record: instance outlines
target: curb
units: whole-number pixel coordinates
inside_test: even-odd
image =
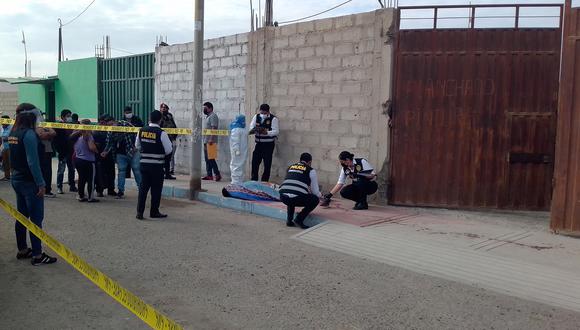
[[[219,207],[256,215],[267,217],[279,221],[286,221],[286,211],[282,209],[277,208],[266,205],[238,199],[225,197],[205,192],[199,192],[196,197],[198,201]],[[182,199],[189,199],[189,189],[170,186],[164,186],[162,192],[163,197]],[[328,220],[315,215],[310,215],[305,222],[308,226],[314,226],[325,222]],[[126,179],[126,187],[130,187],[136,189],[136,185],[133,179]]]

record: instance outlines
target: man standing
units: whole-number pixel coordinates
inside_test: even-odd
[[[255,148],[252,155],[252,175],[251,179],[254,181],[258,181],[259,169],[262,159],[264,162],[264,171],[262,175],[261,181],[268,182],[270,177],[270,173],[273,153],[275,146],[275,141],[279,133],[279,123],[277,117],[270,113],[270,108],[268,104],[262,104],[259,109],[259,113],[253,117],[250,127],[250,134],[255,134]]]
[[[134,114],[131,107],[127,105],[124,109],[124,116],[125,120],[135,127],[142,127],[145,125],[144,124],[140,117]]]
[[[37,127],[36,130],[37,134],[39,137],[44,148],[44,152],[40,156],[42,174],[46,185],[45,188],[45,192],[44,196],[50,198],[54,198],[56,195],[51,191],[52,185],[52,159],[54,155],[52,144],[53,139],[56,137],[56,131],[51,128]],[[32,111],[36,115],[37,121],[37,125],[44,121],[44,117],[40,110],[36,109]]]
[[[97,193],[97,197],[104,197],[104,190],[107,189],[109,196],[117,196],[114,187],[115,163],[110,154],[103,158],[101,155],[105,150],[108,132],[104,131],[95,131],[93,135],[94,142],[98,150],[95,167],[96,171],[95,185]],[[105,126],[110,125],[112,118],[110,115],[106,114],[99,117],[99,125],[103,125]]]
[[[166,159],[164,167],[165,173],[165,179],[173,180],[177,179],[173,176],[174,172],[174,158],[176,146],[176,141],[177,135],[173,134],[169,134],[169,138],[171,142],[172,146],[172,151],[171,156]],[[162,118],[160,124],[160,128],[176,128],[177,126],[174,120],[173,115],[169,112],[169,108],[167,104],[161,102],[160,109],[162,114]]]
[[[287,219],[286,226],[293,227],[296,225],[303,229],[310,228],[303,223],[307,216],[315,209],[319,202],[321,195],[319,188],[316,171],[311,167],[312,161],[312,156],[308,153],[303,153],[300,157],[300,161],[292,165],[288,168],[286,177],[281,186],[279,191],[281,200],[287,207]],[[303,207],[302,211],[294,218],[295,207]]]
[[[73,153],[73,145],[70,141],[69,138],[72,131],[65,129],[56,129],[57,134],[54,140],[54,147],[58,154],[57,183],[57,191],[59,195],[64,193],[63,189],[64,173],[66,169],[68,172],[68,181],[70,192],[77,192],[75,181],[75,171],[72,159]],[[73,122],[72,113],[68,108],[61,111],[61,117],[60,122],[70,124]]]
[[[207,175],[201,179],[204,180],[210,180],[221,181],[221,175],[216,161],[217,155],[217,135],[203,135],[204,149],[204,154],[205,158]],[[214,130],[218,129],[219,125],[219,119],[213,108],[213,104],[209,102],[205,102],[203,106],[203,111],[206,116],[204,125],[204,129],[210,129]]]
[[[343,198],[355,201],[354,210],[364,210],[368,209],[367,196],[374,194],[378,190],[378,185],[375,180],[377,176],[374,169],[366,159],[362,158],[355,158],[353,154],[347,151],[342,151],[339,156],[339,162],[342,167],[338,181],[335,187],[325,196],[321,206],[328,206],[334,194],[340,191],[340,193]],[[352,179],[353,183],[351,185],[345,186],[347,178]]]
[[[12,130],[12,125],[6,124],[2,124],[2,164],[4,173],[4,177],[2,180],[10,180],[10,154],[8,138],[10,134],[11,128]],[[4,119],[10,119],[10,116],[4,115],[1,117]]]
[[[117,183],[118,193],[116,198],[120,199],[124,198],[125,184],[127,171],[132,169],[134,174],[136,185],[140,187],[141,181],[140,164],[139,159],[140,157],[138,149],[136,149],[134,144],[136,137],[136,133],[114,132],[109,132],[107,135],[106,145],[104,150],[101,154],[101,158],[106,158],[109,154],[116,159],[118,170],[118,178]],[[133,127],[133,125],[126,121],[119,121],[115,126],[129,127]],[[114,120],[109,123],[114,124]]]
[[[136,219],[143,220],[143,214],[149,189],[151,189],[151,199],[150,218],[164,218],[168,215],[160,213],[159,209],[164,178],[163,168],[165,163],[166,158],[170,157],[172,150],[171,142],[166,132],[161,129],[159,124],[162,118],[162,113],[156,110],[151,113],[149,126],[145,127],[140,130],[135,142],[135,147],[141,151],[140,168],[143,176],[143,180],[139,188],[137,211]]]

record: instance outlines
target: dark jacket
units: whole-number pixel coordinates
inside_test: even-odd
[[[177,128],[177,126],[175,122],[172,114],[168,112],[164,114],[162,111],[162,119],[160,123],[160,127],[163,128]],[[177,135],[173,134],[169,134],[169,137],[171,141],[175,141],[177,137]]]

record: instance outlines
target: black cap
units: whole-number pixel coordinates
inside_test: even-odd
[[[311,154],[307,153],[302,153],[300,157],[300,161],[308,162],[312,161],[312,157]]]

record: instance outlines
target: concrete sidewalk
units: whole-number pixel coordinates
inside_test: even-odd
[[[522,298],[576,311],[580,311],[580,249],[580,239],[552,234],[549,230],[549,214],[544,212],[501,212],[497,211],[481,212],[371,205],[368,211],[352,211],[352,202],[338,199],[328,208],[317,207],[306,223],[314,227],[295,236],[295,239],[304,243],[400,267],[420,273],[451,280]],[[221,190],[228,182],[203,181],[204,192],[199,193],[197,199],[208,204],[285,221],[286,217],[285,207],[282,203],[245,201],[222,197]],[[165,197],[188,198],[188,176],[178,176],[178,180],[166,181],[163,193]]]

